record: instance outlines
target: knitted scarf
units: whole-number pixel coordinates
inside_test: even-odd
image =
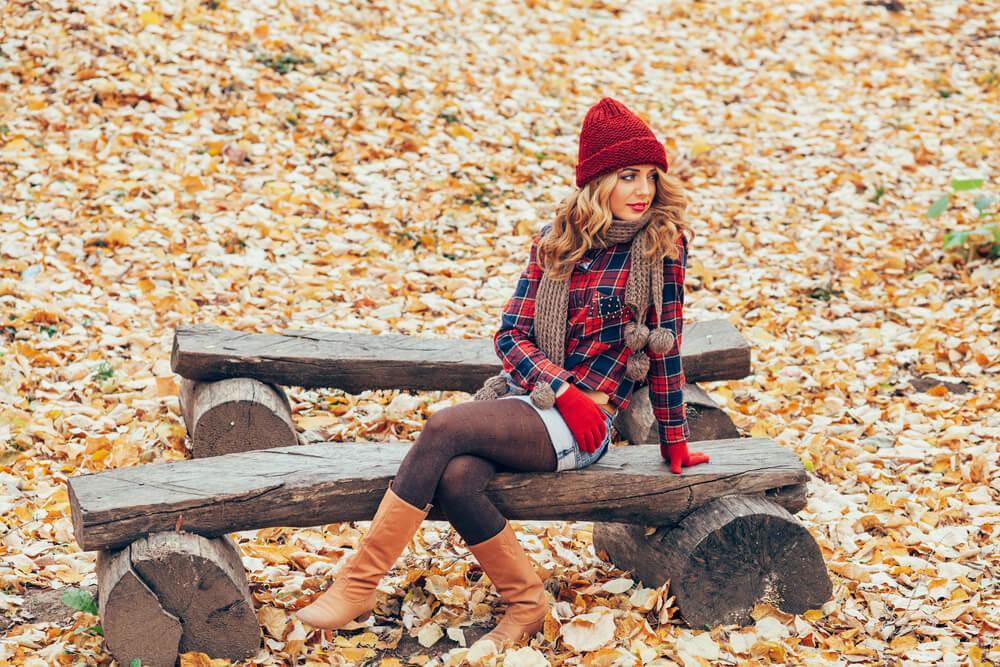
[[[619,243],[630,242],[631,266],[625,289],[625,305],[635,317],[624,326],[625,343],[633,352],[626,364],[626,376],[635,381],[646,379],[650,362],[644,348],[656,354],[664,353],[673,347],[675,338],[670,329],[658,328],[652,331],[639,320],[644,318],[650,304],[654,306],[656,323],[660,321],[662,309],[663,275],[661,264],[644,255],[652,233],[647,227],[652,215],[651,207],[636,221],[627,221],[616,218],[605,232],[594,239],[594,247],[606,248]],[[536,294],[535,317],[536,343],[546,357],[559,366],[563,366],[565,359],[565,343],[568,314],[569,280],[554,281],[544,272]],[[485,380],[483,387],[474,395],[474,400],[492,400],[508,394],[527,394],[523,388],[510,386],[502,373]],[[554,393],[549,383],[537,382],[530,395],[533,404],[542,409],[553,407]]]

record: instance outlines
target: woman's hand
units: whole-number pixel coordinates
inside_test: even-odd
[[[705,454],[701,452],[688,452],[687,441],[673,444],[660,444],[661,454],[665,461],[669,462],[672,472],[679,475],[682,471],[682,467],[690,467],[701,463],[705,463],[709,462],[709,457]]]
[[[593,453],[605,437],[607,426],[605,422],[606,413],[592,400],[578,388],[570,382],[566,382],[556,395],[555,401],[556,407],[572,432],[582,451]]]

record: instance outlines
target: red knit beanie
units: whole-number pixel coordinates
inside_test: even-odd
[[[621,103],[609,97],[605,97],[589,109],[584,119],[579,141],[578,163],[576,167],[576,185],[581,188],[588,182],[601,175],[626,166],[638,164],[653,164],[667,172],[668,165],[664,148],[647,125]]]

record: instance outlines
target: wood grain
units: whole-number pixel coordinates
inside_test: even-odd
[[[370,519],[410,445],[398,443],[322,443],[276,448],[197,459],[124,468],[68,478],[68,488],[76,539],[84,551],[121,546],[144,534],[172,530],[178,522],[182,529],[208,536],[273,526],[313,526],[327,523]],[[599,462],[583,470],[544,473],[498,473],[485,490],[502,514],[510,519],[614,521],[670,526],[704,503],[725,494],[756,494],[804,484],[808,477],[797,454],[768,439],[745,438],[698,442],[698,449],[709,454],[711,461],[674,475],[660,457],[658,445],[612,447]],[[776,501],[793,513],[802,508],[804,499],[800,493],[777,494]],[[443,520],[439,507],[432,508],[429,520]]]
[[[491,339],[450,339],[388,334],[378,335],[322,330],[289,330],[279,334],[242,332],[211,325],[194,325],[176,328],[171,355],[171,366],[174,372],[191,380],[212,381],[234,377],[247,377],[282,386],[333,387],[352,393],[376,389],[477,391],[486,378],[502,370]],[[682,345],[682,361],[688,382],[743,378],[750,373],[750,347],[728,319],[687,324]]]
[[[181,378],[179,400],[186,427],[190,437],[192,457],[200,458],[269,447],[292,445],[299,441],[287,396],[282,388],[250,378],[233,378],[212,382],[202,382]]]
[[[722,624],[752,625],[751,611],[758,602],[766,602],[789,614],[800,614],[811,608],[818,608],[832,596],[832,588],[819,546],[807,530],[783,507],[769,499],[758,496],[730,495],[703,504],[674,527],[662,527],[647,535],[644,526],[615,523],[594,524],[594,550],[608,557],[617,567],[632,572],[648,587],[660,587],[669,579],[671,593],[685,621],[694,628],[711,627]]]
[[[96,566],[99,617],[108,650],[120,665],[128,665],[135,659],[141,659],[141,665],[155,667],[172,667],[176,664],[182,631],[181,621],[161,606],[154,592],[150,590],[132,566],[130,547],[119,550],[98,552]]]

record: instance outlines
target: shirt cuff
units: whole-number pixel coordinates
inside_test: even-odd
[[[574,377],[570,371],[561,368],[558,373],[553,374],[546,371],[541,371],[536,382],[543,382],[549,384],[553,391],[553,392],[557,392],[565,383],[570,381]]]
[[[688,441],[690,436],[690,429],[689,424],[686,420],[682,425],[670,426],[661,426],[659,430],[660,443],[667,445],[679,444]]]

